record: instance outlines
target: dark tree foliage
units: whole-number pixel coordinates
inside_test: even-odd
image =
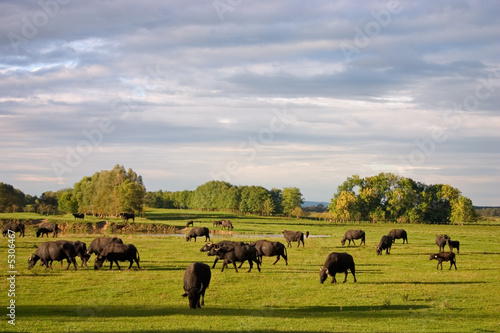
[[[0,212],[15,212],[25,207],[26,203],[25,194],[21,191],[15,188],[11,185],[0,182]]]

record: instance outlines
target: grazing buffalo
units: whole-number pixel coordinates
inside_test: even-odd
[[[439,251],[442,252],[444,251],[444,248],[447,243],[448,239],[451,239],[445,234],[441,235],[437,235],[436,238],[436,245],[439,246]]]
[[[204,305],[204,298],[205,292],[209,285],[211,278],[211,271],[210,267],[206,264],[199,262],[194,262],[188,266],[185,272],[183,280],[184,284],[183,286],[185,293],[181,296],[188,297],[190,309],[202,308],[200,307]],[[199,301],[201,296],[201,302]]]
[[[227,267],[229,263],[232,263],[234,267],[236,272],[239,272],[236,266],[236,262],[241,262],[243,265],[243,262],[248,261],[250,266],[249,272],[252,270],[254,261],[257,265],[257,269],[258,269],[260,273],[260,263],[257,257],[257,251],[254,246],[246,244],[244,245],[230,245],[214,246],[207,255],[216,255],[220,259],[224,260],[221,272],[223,272],[225,267]]]
[[[302,232],[298,231],[289,231],[285,230],[281,233],[283,233],[284,237],[287,242],[287,246],[292,248],[291,242],[295,241],[299,242],[298,243],[297,247],[299,247],[301,242],[302,242],[304,248],[304,235]],[[309,235],[309,232],[307,230],[306,235],[306,239]]]
[[[391,236],[385,235],[387,236],[382,236],[382,237],[376,249],[377,255],[381,255],[384,249],[385,251],[386,249],[386,254],[390,254],[390,250],[393,242],[393,237]]]
[[[133,222],[135,222],[135,214],[133,213],[120,213],[119,216],[126,222],[128,222],[129,219],[132,219]]]
[[[393,229],[387,234],[392,237],[393,237],[393,241],[394,243],[396,239],[403,239],[403,244],[404,244],[406,240],[406,244],[407,242],[408,244],[407,233],[404,229]]]
[[[215,247],[220,247],[224,245],[235,246],[242,245],[246,245],[246,243],[242,242],[238,242],[225,240],[215,244],[213,243],[207,243],[199,250],[202,252],[209,252],[208,255],[211,256],[215,256],[215,259],[212,268],[214,268],[216,264],[219,259],[223,260],[223,258],[221,258],[215,254]]]
[[[114,243],[123,244],[123,242],[120,238],[116,237],[98,237],[93,240],[90,244],[86,252],[87,261],[88,260],[92,254],[96,254],[98,257],[101,253],[109,244]]]
[[[9,231],[10,231],[14,233],[19,232],[20,234],[20,236],[24,237],[25,235],[25,226],[23,223],[17,222],[12,222],[14,221],[10,222],[3,228],[2,235],[5,237]]]
[[[86,214],[80,213],[81,214],[77,213],[73,213],[72,215],[73,215],[75,219],[84,219],[85,215]]]
[[[76,254],[82,261],[81,266],[79,267],[87,266],[87,262],[90,257],[91,256],[87,254],[87,247],[85,243],[80,241],[75,241],[73,242],[72,242],[74,246]]]
[[[327,278],[329,274],[333,277],[331,283],[336,283],[336,273],[340,273],[345,272],[345,277],[343,284],[347,281],[348,270],[350,270],[354,278],[354,282],[356,282],[355,271],[355,266],[354,261],[352,256],[346,253],[338,253],[334,252],[329,254],[324,264],[323,268],[320,269],[320,281],[321,285]]]
[[[222,229],[228,228],[226,229],[230,230],[233,230],[233,226],[231,222],[228,220],[222,220]]]
[[[437,259],[438,263],[436,268],[438,269],[440,264],[441,266],[441,271],[442,269],[442,262],[445,261],[450,261],[450,267],[449,269],[450,271],[453,265],[455,266],[455,270],[457,270],[457,268],[455,258],[455,254],[452,252],[438,252],[440,253],[432,254],[430,256],[430,260]]]
[[[218,221],[213,221],[213,226],[215,227],[219,227],[217,226],[221,227],[222,225],[222,220],[216,220]]]
[[[53,233],[53,238],[57,237],[58,233],[60,230],[57,223],[43,223],[41,224],[40,224],[36,234],[37,237],[43,237],[44,233],[48,238],[48,234],[50,233]]]
[[[365,232],[362,230],[349,230],[348,229],[341,240],[341,243],[343,247],[347,239],[349,241],[349,246],[351,242],[351,240],[355,246],[354,238],[355,239],[361,239],[361,241],[360,245],[363,244],[365,244]]]
[[[193,227],[194,223],[193,220],[191,220],[186,223],[186,228],[191,227],[189,226]]]
[[[129,261],[130,263],[128,270],[132,267],[134,260],[140,270],[139,260],[140,262],[140,257],[138,252],[135,246],[131,244],[110,243],[100,254],[97,258],[95,262],[94,269],[97,270],[101,268],[105,260],[108,260],[110,263],[110,271],[112,268],[113,262],[115,263],[119,270],[121,269],[117,261]]]
[[[257,252],[257,257],[262,265],[262,256],[266,256],[270,257],[277,256],[276,261],[272,264],[275,265],[279,261],[282,256],[285,261],[286,265],[288,265],[287,260],[287,251],[285,245],[280,242],[274,242],[266,240],[259,240],[254,243],[250,244],[256,248]]]
[[[450,239],[448,239],[448,245],[450,249],[450,252],[453,252],[453,249],[457,248],[457,253],[459,253],[460,242],[458,241],[453,241]]]
[[[186,237],[186,241],[190,241],[192,237],[195,241],[196,243],[196,238],[199,237],[205,236],[205,241],[210,241],[209,229],[205,227],[195,227],[190,230]]]
[[[42,266],[44,265],[48,268],[52,268],[52,263],[54,260],[59,261],[66,259],[68,262],[67,271],[72,262],[76,271],[77,269],[75,257],[76,257],[76,252],[74,246],[71,242],[65,241],[60,241],[58,242],[47,242],[40,244],[34,254],[31,255],[28,261],[28,270],[34,267],[38,260],[40,260]]]

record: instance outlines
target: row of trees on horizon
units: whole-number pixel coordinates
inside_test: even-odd
[[[371,177],[361,178],[357,175],[350,177],[339,186],[326,211],[321,213],[300,207],[305,202],[298,187],[273,188],[269,190],[261,186],[238,186],[222,181],[213,180],[199,186],[195,190],[147,192],[141,176],[131,169],[126,170],[123,166],[117,165],[111,170],[104,170],[83,178],[72,187],[55,192],[47,191],[42,194],[40,198],[27,195],[8,184],[0,183],[0,212],[14,212],[18,211],[35,212],[42,214],[69,213],[82,213],[105,217],[110,216],[117,216],[122,212],[143,214],[145,207],[158,208],[170,208],[218,211],[227,211],[244,214],[248,213],[269,216],[305,216],[307,210],[309,215],[327,220],[340,221],[392,221],[404,223],[473,222],[477,220],[478,216],[469,198],[464,197],[458,189],[446,184],[428,185],[389,173],[382,173]]]

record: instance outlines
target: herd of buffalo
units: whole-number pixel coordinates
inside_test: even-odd
[[[237,273],[245,261],[250,265],[248,272],[252,271],[254,263],[260,272],[263,256],[277,257],[273,265],[282,258],[288,266],[288,258],[286,246],[282,243],[265,240],[260,240],[250,243],[223,240],[217,243],[207,243],[199,250],[215,257],[212,267],[200,262],[193,262],[186,270],[184,276],[184,297],[188,297],[190,308],[200,308],[204,303],[204,294],[210,283],[211,271],[219,260],[223,261],[222,272],[231,263]],[[96,255],[94,270],[100,269],[105,261],[109,261],[111,270],[114,262],[120,270],[119,261],[129,261],[129,268],[135,263],[140,270],[140,257],[137,248],[131,244],[124,244],[119,237],[98,237],[93,240],[87,248],[85,242],[60,240],[41,243],[29,258],[28,263],[28,269],[33,268],[38,261],[47,268],[52,268],[52,262],[67,260],[67,270],[72,264],[77,270],[76,257],[82,259],[81,267],[86,266],[92,254]],[[328,255],[324,264],[319,273],[322,284],[327,278],[329,274],[332,278],[331,284],[337,282],[335,277],[337,273],[345,273],[344,284],[349,270],[352,274],[356,283],[354,258],[348,253],[333,252]],[[440,252],[430,255],[430,260],[438,260],[437,270],[444,260],[450,262],[450,269],[456,266],[454,248],[459,253],[459,241],[453,241],[446,235],[437,235],[436,242]],[[388,234],[383,236],[376,248],[377,255],[381,255],[384,250],[389,254],[392,246],[396,239],[403,239],[403,244],[408,242],[407,232],[402,229],[393,229]],[[292,247],[292,242],[297,242],[297,247],[305,245],[303,240],[309,236],[309,232],[291,231],[286,230],[282,232],[288,247]],[[354,240],[360,240],[360,245],[365,245],[365,232],[361,230],[347,230],[341,240],[342,247],[346,243],[356,245]],[[210,241],[210,230],[205,227],[193,227],[186,233],[186,242],[199,237],[205,237],[205,242]],[[59,229],[57,223],[46,223],[39,226],[36,234],[37,238],[52,233],[54,238],[57,237]],[[3,237],[10,231],[19,232],[20,236],[24,236],[25,228],[23,224],[18,222],[10,222],[3,228]],[[214,226],[224,226],[232,230],[234,225],[228,220],[214,221]],[[450,252],[444,252],[445,245],[449,246]],[[189,221],[186,226],[192,226],[193,222]]]

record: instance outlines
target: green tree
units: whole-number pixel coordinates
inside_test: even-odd
[[[56,192],[58,203],[58,210],[63,212],[70,213],[78,213],[79,211],[78,203],[75,196],[73,192],[73,189],[69,188],[70,189],[66,189],[60,190]]]
[[[287,187],[282,190],[282,201],[283,213],[288,216],[292,216],[292,212],[296,207],[300,207],[304,202],[302,194],[299,188],[295,187]]]
[[[21,208],[22,208],[26,205],[26,201],[25,196],[23,192],[15,188],[11,185],[0,182],[0,212],[7,212],[16,211]]]

